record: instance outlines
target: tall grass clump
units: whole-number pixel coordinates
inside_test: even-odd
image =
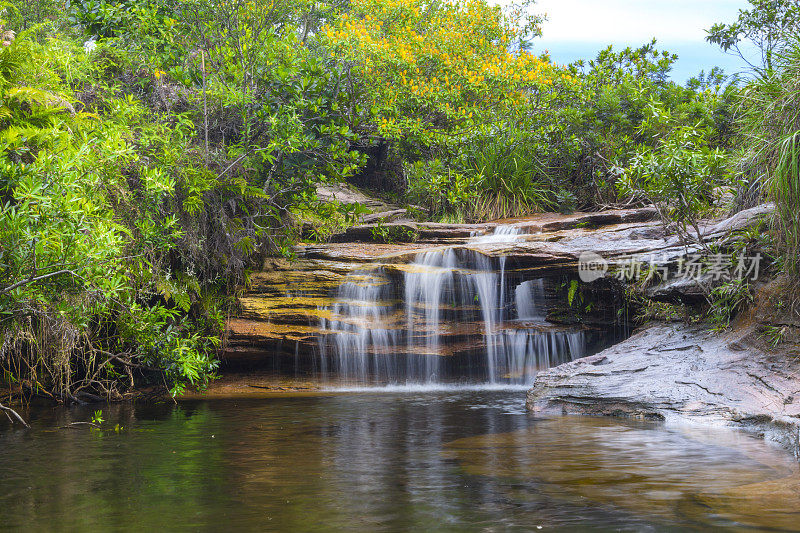
[[[537,157],[536,148],[529,139],[506,134],[474,135],[457,152],[443,158],[416,162],[407,167],[411,199],[427,208],[432,213],[438,214],[443,221],[476,221],[518,217],[562,207],[559,202],[561,189],[554,184],[543,162]]]
[[[749,176],[748,182],[762,188],[762,193],[776,204],[775,224],[786,271],[796,274],[800,271],[798,256],[800,252],[800,40],[792,36],[776,56],[774,68],[769,74],[750,83],[744,90],[740,116],[741,134],[744,138],[740,166]]]

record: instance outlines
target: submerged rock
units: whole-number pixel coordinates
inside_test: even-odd
[[[493,433],[460,439],[447,444],[445,453],[469,474],[514,481],[525,487],[535,486],[535,490],[520,491],[522,496],[546,494],[560,500],[577,500],[618,508],[672,525],[680,524],[693,530],[727,530],[735,526],[767,530],[796,531],[800,525],[800,475],[797,464],[791,457],[742,433],[716,428],[685,425],[666,428],[644,421],[575,416],[544,419],[525,429],[504,433]]]

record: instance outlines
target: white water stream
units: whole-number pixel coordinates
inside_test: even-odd
[[[331,311],[332,319],[323,319],[322,327],[329,332],[320,341],[323,372],[342,380],[365,384],[434,385],[461,379],[472,383],[521,385],[530,383],[538,370],[566,362],[586,354],[587,339],[583,330],[556,328],[546,322],[545,287],[542,279],[513,280],[505,272],[505,258],[493,260],[476,250],[452,247],[420,252],[410,265],[380,266],[351,273],[346,282],[339,286]],[[493,234],[472,238],[475,244],[513,242],[524,235],[518,226],[498,226]],[[401,269],[401,276],[389,276],[389,268]]]

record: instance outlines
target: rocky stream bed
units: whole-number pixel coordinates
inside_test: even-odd
[[[647,324],[635,330],[627,317],[623,284],[608,275],[590,283],[582,282],[579,270],[586,253],[595,254],[605,262],[604,272],[615,272],[634,261],[655,265],[664,272],[674,271],[702,247],[686,246],[657,219],[655,210],[645,208],[567,215],[547,214],[483,224],[441,224],[413,222],[390,210],[390,219],[352,227],[326,244],[297,246],[295,260],[271,260],[254,276],[248,292],[240,299],[241,313],[229,321],[226,365],[342,373],[357,381],[438,380],[463,374],[480,380],[531,383],[526,406],[535,413],[591,414],[743,427],[796,452],[800,435],[800,368],[794,343],[773,348],[760,337],[765,326],[786,323],[785,317],[753,311],[719,334],[705,326],[678,321]],[[713,279],[701,275],[694,280],[674,279],[637,285],[638,296],[646,300],[697,304]],[[766,204],[723,220],[709,221],[700,227],[705,243],[724,244],[737,232],[757,225],[772,209]],[[376,243],[376,227],[407,242]],[[527,286],[535,281],[536,289],[526,297]],[[572,305],[577,293],[581,305]],[[403,356],[402,369],[394,365]]]

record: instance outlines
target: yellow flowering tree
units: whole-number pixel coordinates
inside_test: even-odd
[[[546,61],[518,48],[517,43],[538,32],[538,19],[525,19],[522,8],[506,12],[484,0],[450,0],[442,2],[426,2],[422,0],[353,0],[348,10],[341,13],[321,29],[320,37],[332,56],[349,64],[355,81],[350,96],[361,104],[352,117],[362,133],[388,140],[416,141],[424,145],[442,145],[528,109],[543,87],[564,76],[564,72]]]

